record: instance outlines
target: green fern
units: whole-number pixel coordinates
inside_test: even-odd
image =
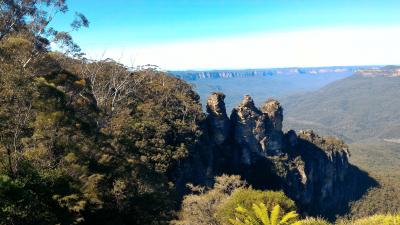
[[[271,224],[270,221],[270,219],[268,213],[265,212],[267,212],[267,208],[264,203],[260,203],[259,205],[253,204],[253,210],[257,218],[259,218],[261,220],[262,224]]]
[[[235,219],[229,219],[229,222],[234,225],[300,225],[300,222],[298,220],[298,215],[294,210],[286,214],[283,213],[281,208],[278,204],[272,209],[270,213],[269,213],[267,208],[263,202],[258,204],[253,204],[252,208],[252,212],[239,205],[236,209]]]
[[[277,205],[272,209],[271,214],[271,223],[269,224],[274,225],[278,225],[278,220],[280,216],[281,211],[281,207],[278,205]]]

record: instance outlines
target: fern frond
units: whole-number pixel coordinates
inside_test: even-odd
[[[261,224],[260,224],[259,220],[256,219],[258,218],[254,218],[253,215],[249,214],[246,219],[247,219],[247,220],[249,223],[249,225],[263,225]]]
[[[245,220],[245,224],[248,225],[258,225],[257,221],[253,221],[255,220],[251,217],[247,217]]]
[[[295,222],[289,225],[302,225],[303,224],[302,221],[298,221],[296,222]]]
[[[270,219],[270,224],[273,225],[278,225],[278,221],[280,216],[281,211],[281,207],[278,205],[277,205],[272,209]]]
[[[303,222],[297,221],[299,215],[295,212],[297,211],[292,211],[286,214],[284,214],[282,218],[281,215],[284,213],[279,205],[277,205],[272,209],[271,213],[269,213],[267,208],[264,203],[252,204],[252,212],[245,208],[239,205],[236,209],[235,219],[229,219],[229,222],[233,225],[301,225]]]
[[[240,213],[247,213],[247,209],[246,209],[240,205],[237,205],[239,206],[235,208],[236,211]]]
[[[260,203],[259,205],[253,204],[253,210],[257,218],[260,219],[263,225],[270,225],[270,220],[267,209],[264,203]]]
[[[247,225],[242,222],[236,219],[229,219],[229,222],[233,225]]]
[[[281,225],[285,225],[291,220],[296,219],[299,215],[295,212],[297,211],[292,211],[284,215],[279,224]]]

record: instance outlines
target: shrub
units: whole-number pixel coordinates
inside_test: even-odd
[[[216,217],[219,223],[223,225],[231,225],[228,219],[235,218],[236,210],[237,206],[239,205],[245,208],[252,208],[253,203],[258,204],[263,203],[269,209],[270,209],[279,204],[284,212],[296,211],[296,206],[293,200],[289,199],[283,192],[265,191],[255,190],[251,188],[239,188],[234,191],[230,198],[227,199],[218,206],[216,212]]]
[[[279,205],[274,206],[270,213],[264,203],[260,203],[258,204],[253,204],[252,211],[247,210],[239,205],[236,209],[235,219],[230,219],[231,224],[236,225],[300,225],[298,221],[298,215],[294,210],[286,214],[282,211]]]
[[[245,186],[246,184],[244,181],[240,180],[240,176],[233,176],[224,175],[215,178],[215,183],[213,189],[208,190],[204,187],[189,185],[193,193],[185,196],[182,204],[182,208],[179,214],[179,220],[173,222],[173,224],[178,225],[220,225],[214,216],[217,207],[223,200],[227,199],[232,192],[236,189]]]

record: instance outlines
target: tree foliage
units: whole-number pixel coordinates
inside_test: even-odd
[[[58,14],[64,14],[69,10],[65,0],[0,0],[0,40],[1,40],[10,35],[14,35],[16,33],[23,33],[32,35],[35,38],[34,43],[38,48],[43,49],[47,48],[50,42],[57,43],[59,48],[66,50],[66,53],[76,54],[80,52],[79,46],[73,41],[69,31],[58,31],[49,25]],[[75,12],[75,18],[71,24],[71,31],[76,30],[82,27],[89,27],[89,20],[81,13]]]
[[[172,218],[177,199],[174,194],[174,184],[169,171],[193,150],[201,134],[199,123],[204,119],[198,97],[188,84],[157,70],[130,71],[125,67],[114,62],[106,61],[100,75],[97,80],[102,82],[94,83],[90,76],[73,69],[92,66],[89,62],[50,52],[42,51],[33,58],[33,52],[38,52],[33,35],[19,34],[9,35],[0,41],[1,60],[0,65],[0,156],[0,174],[2,178],[1,192],[4,197],[0,205],[5,224],[158,224],[165,224]]]

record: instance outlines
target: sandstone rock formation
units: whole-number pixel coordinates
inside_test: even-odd
[[[254,162],[254,158],[260,155],[266,155],[267,145],[267,139],[265,129],[265,125],[266,119],[264,115],[255,107],[254,102],[250,96],[246,95],[241,103],[232,112],[231,119],[233,126],[233,138],[236,143],[240,146],[239,152],[240,156],[240,162],[246,165],[250,165]]]
[[[227,116],[224,100],[225,95],[221,93],[213,93],[207,100],[207,115],[204,128],[204,140],[200,142],[197,151],[191,153],[189,160],[181,165],[180,177],[188,177],[179,183],[183,184],[189,182],[200,184],[212,185],[213,177],[224,173],[241,175],[250,184],[255,188],[284,190],[287,195],[296,201],[300,208],[315,215],[332,216],[344,211],[350,201],[360,197],[371,186],[372,182],[369,176],[348,163],[349,155],[348,148],[341,140],[330,137],[320,137],[311,130],[296,132],[292,130],[285,133],[282,131],[283,115],[283,110],[279,102],[271,99],[266,101],[261,108],[257,108],[252,98],[248,95],[244,96],[243,100],[232,112],[230,117]]]
[[[285,190],[293,199],[297,200],[298,204],[305,206],[309,208],[318,207],[320,211],[329,211],[345,202],[346,196],[342,193],[348,190],[346,179],[347,175],[350,174],[349,169],[350,165],[348,161],[349,155],[348,147],[341,140],[330,137],[321,137],[310,130],[298,132],[296,143],[287,139],[291,146],[288,154],[287,169],[289,173],[283,175]],[[288,134],[287,132],[287,138],[291,138]]]
[[[212,148],[213,168],[214,173],[234,173],[239,174],[255,187],[264,188],[278,188],[283,190],[300,205],[310,208],[323,206],[327,209],[336,206],[342,199],[342,192],[349,165],[348,160],[349,156],[347,146],[340,140],[333,138],[324,138],[319,136],[312,131],[300,131],[298,135],[292,130],[286,133],[282,132],[283,110],[278,101],[271,99],[265,102],[260,109],[256,107],[252,98],[248,95],[244,96],[243,100],[232,112],[229,119],[226,113],[224,101],[225,95],[221,93],[214,93],[207,99],[207,132],[209,136],[209,148]]]
[[[208,125],[208,130],[210,134],[212,141],[218,145],[222,144],[228,139],[230,130],[230,122],[226,112],[225,104],[224,103],[225,95],[221,93],[213,93],[207,100],[207,111],[208,115],[207,119]]]
[[[283,110],[278,101],[271,99],[270,99],[263,105],[262,109],[261,109],[263,113],[268,119],[266,123],[266,128],[268,139],[268,149],[269,155],[277,155],[281,153],[281,150],[283,146],[283,142],[282,144],[283,138],[282,126],[283,118]]]

